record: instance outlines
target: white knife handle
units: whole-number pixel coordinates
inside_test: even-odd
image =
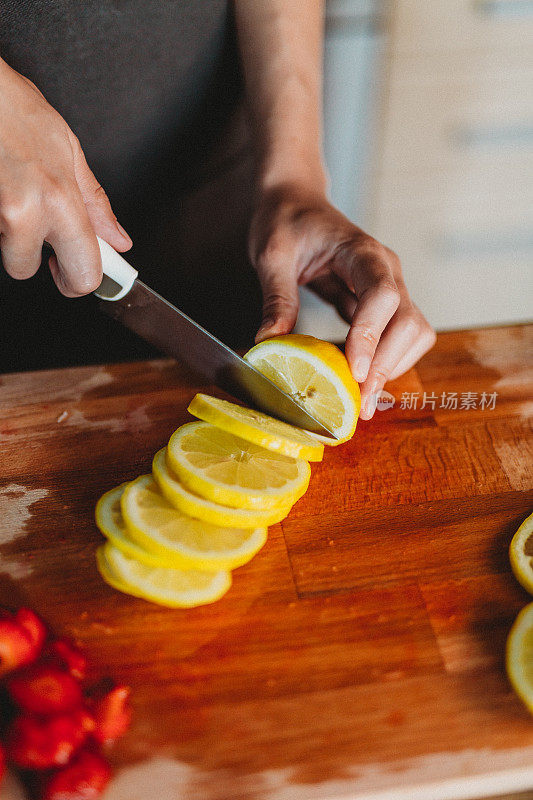
[[[106,242],[99,237],[97,237],[101,255],[102,267],[104,276],[101,284],[94,293],[98,297],[105,300],[116,301],[124,297],[131,289],[135,280],[139,273],[118,253]]]

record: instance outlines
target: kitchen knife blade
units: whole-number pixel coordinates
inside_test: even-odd
[[[105,242],[99,240],[105,278],[95,294],[100,299],[99,308],[163,352],[175,358],[211,383],[215,384],[242,401],[286,422],[333,440],[337,438],[330,430],[311,415],[297,402],[231,349],[137,278],[137,272]]]

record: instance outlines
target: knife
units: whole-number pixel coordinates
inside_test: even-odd
[[[292,397],[280,389],[270,380],[205,329],[138,279],[138,272],[106,242],[98,237],[104,275],[101,285],[94,293],[100,300],[99,307],[107,314],[159,349],[242,401],[281,420],[331,439],[336,439],[335,434],[311,415]]]

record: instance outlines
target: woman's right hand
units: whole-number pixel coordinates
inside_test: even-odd
[[[55,253],[48,261],[55,284],[65,296],[74,297],[90,293],[99,286],[102,276],[101,262],[96,233],[121,253],[128,250],[133,242],[116,220],[105,192],[89,168],[78,140],[60,114],[53,109],[35,86],[0,59],[0,100],[2,111],[0,118],[0,246],[4,268],[14,279],[25,279],[34,275],[41,263],[43,241],[49,242]]]

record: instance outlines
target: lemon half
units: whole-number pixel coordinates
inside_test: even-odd
[[[359,415],[361,403],[359,386],[352,376],[346,359],[342,352],[334,345],[311,336],[289,334],[265,340],[254,347],[243,357],[251,364],[285,392],[291,396],[313,416],[331,430],[337,437],[335,441],[315,434],[311,434],[323,443],[337,445],[353,437]]]

